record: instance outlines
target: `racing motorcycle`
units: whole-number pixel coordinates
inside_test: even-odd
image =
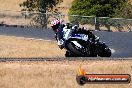
[[[74,32],[70,34],[69,32],[70,35],[65,35],[67,33],[64,33],[70,31],[70,29],[65,29],[64,31],[63,29],[64,36],[63,34],[64,38],[65,38],[65,36],[67,36],[67,40],[66,38],[64,47],[66,50],[65,56],[68,57],[98,57],[96,56],[105,57],[110,57],[111,55],[111,51],[109,47],[105,44],[106,43],[101,41],[100,42],[99,37],[96,36],[96,40],[94,43],[90,37],[89,39],[89,36],[84,34],[74,33]],[[63,40],[62,42],[64,42]]]

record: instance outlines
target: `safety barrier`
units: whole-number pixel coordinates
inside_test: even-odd
[[[44,13],[34,12],[18,11],[11,11],[7,10],[5,11],[0,11],[0,26],[5,26],[22,27],[36,27],[49,28],[50,26],[50,22],[55,19],[57,18],[62,20],[63,23],[70,23],[79,25],[81,27],[85,27],[89,29],[90,30],[97,30],[114,31],[120,31],[120,32],[124,31],[128,32],[132,31],[132,19],[118,18],[102,17],[87,16],[73,15],[67,15],[60,13]]]

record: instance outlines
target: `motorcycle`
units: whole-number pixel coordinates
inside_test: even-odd
[[[63,43],[65,42],[64,49],[65,47],[66,51],[65,56],[68,57],[98,57],[96,56],[105,57],[110,57],[111,55],[111,51],[109,47],[104,43],[106,42],[99,41],[99,37],[96,36],[96,40],[94,43],[92,40],[88,35],[82,34],[71,32],[71,30],[69,29],[64,29],[63,32],[64,33],[63,38],[66,40],[64,41],[60,41]],[[66,32],[70,32],[68,34],[70,35],[66,35]]]

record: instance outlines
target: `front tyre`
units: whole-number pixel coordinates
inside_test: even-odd
[[[89,50],[85,50],[85,53],[84,50],[80,48],[80,49],[76,47],[76,45],[74,43],[70,42],[67,44],[67,49],[69,50],[71,54],[76,56],[77,58],[77,56],[80,57],[84,57],[89,56]]]
[[[74,55],[68,51],[66,51],[65,56],[66,57],[75,57],[75,55]]]

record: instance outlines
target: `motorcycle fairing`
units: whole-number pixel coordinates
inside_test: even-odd
[[[86,41],[89,39],[88,35],[82,34],[71,34],[73,35],[69,38],[80,39]]]
[[[77,41],[70,41],[78,47],[78,48],[82,48],[82,44],[81,46]]]

